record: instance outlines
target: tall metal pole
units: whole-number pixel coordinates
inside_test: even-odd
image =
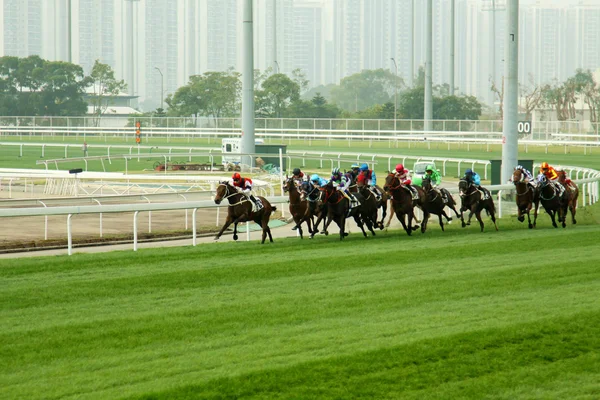
[[[71,0],[68,0],[67,7],[67,34],[68,38],[67,43],[68,43],[67,54],[67,61],[72,64],[72,7]]]
[[[409,78],[410,86],[413,87],[414,85],[414,76],[415,76],[414,72],[415,50],[415,25],[414,21],[415,17],[415,0],[412,0],[411,9],[410,25],[411,37],[410,55]]]
[[[395,58],[391,58],[391,61],[393,61],[395,68],[394,92],[394,131],[396,131],[397,109],[397,103],[398,75],[398,67]]]
[[[455,82],[454,84],[455,74],[455,21],[455,0],[451,0],[450,5],[450,40],[450,65],[449,94],[454,97]]]
[[[140,0],[126,0],[128,4],[129,14],[130,12],[128,28],[130,35],[128,35],[129,45],[127,50],[129,51],[128,70],[128,74],[129,76],[127,80],[130,95],[135,95],[135,59],[134,55],[135,51],[134,46],[135,31],[134,24],[134,3]]]
[[[242,90],[243,94],[242,101],[242,135],[240,145],[241,153],[255,153],[255,130],[254,93],[254,63],[253,40],[253,0],[244,0],[243,15],[243,73]],[[242,163],[252,166],[254,165],[254,160],[252,156],[243,156]]]
[[[492,27],[491,26],[492,32],[492,38],[491,59],[491,71],[492,81],[496,83],[496,5],[495,0],[492,0],[492,19],[491,23]],[[492,100],[492,106],[495,101]],[[492,99],[494,98],[492,95]]]
[[[272,30],[273,40],[272,59],[273,57],[273,73],[275,74],[279,73],[279,65],[277,61],[277,4],[276,6],[277,0],[272,0],[273,12]]]
[[[424,131],[432,131],[432,24],[432,18],[433,14],[432,9],[432,0],[427,0],[426,32],[425,66],[425,78],[424,111]]]
[[[502,182],[506,182],[510,179],[513,169],[518,164],[518,144],[517,123],[518,101],[518,44],[519,40],[518,25],[518,20],[519,0],[508,0],[507,5],[506,35],[504,80],[504,85],[505,89],[504,98],[503,132],[502,143],[502,161],[501,178]]]
[[[164,77],[162,71],[157,67],[154,68],[160,73],[161,77],[161,109],[165,110],[164,109]]]

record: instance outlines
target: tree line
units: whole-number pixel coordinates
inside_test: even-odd
[[[519,95],[521,100],[520,109],[526,114],[526,119],[530,120],[533,110],[541,107],[555,110],[557,120],[562,121],[577,119],[577,113],[582,111],[576,109],[577,102],[581,100],[589,108],[589,118],[592,123],[599,122],[600,98],[600,82],[596,82],[594,75],[590,70],[577,69],[574,75],[562,82],[556,80],[546,84],[536,84],[531,74],[526,83],[519,83]],[[504,92],[503,84],[499,87],[490,79],[491,89],[496,95],[499,101],[499,107],[498,111],[501,118],[504,112],[502,107]]]
[[[111,98],[121,92],[126,90],[127,86],[124,81],[115,79],[114,72],[111,67],[96,60],[89,75],[85,74],[81,66],[63,61],[51,61],[45,60],[35,55],[23,58],[11,56],[0,57],[0,115],[7,116],[79,116],[87,114],[88,104],[92,106],[94,115],[101,116],[111,103]],[[93,89],[87,99],[88,87]]]

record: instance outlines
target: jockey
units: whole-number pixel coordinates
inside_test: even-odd
[[[558,175],[555,169],[546,162],[542,162],[540,170],[540,173],[545,175],[547,179],[554,181],[558,178]]]
[[[468,182],[476,186],[477,189],[483,193],[483,199],[485,199],[489,198],[489,196],[487,190],[482,188],[481,185],[481,179],[479,175],[471,169],[470,168],[465,171],[464,179]]]
[[[416,189],[415,188],[411,186],[412,181],[411,179],[409,170],[404,167],[403,164],[397,164],[395,168],[395,175],[406,188],[410,190],[414,198],[418,197],[418,193]]]
[[[308,179],[308,177],[302,172],[300,168],[294,168],[292,178],[297,185],[299,185],[301,182],[309,180]]]
[[[357,165],[356,163],[351,165],[351,169],[349,172],[352,174],[353,180],[356,180],[360,172],[360,168],[358,164]]]
[[[558,182],[571,191],[573,191],[577,189],[577,187],[567,175],[566,171],[563,169],[557,166],[556,170],[558,175]]]
[[[517,165],[514,170],[517,171],[521,171],[522,174],[524,178],[523,177],[523,182],[527,183],[534,187],[535,189],[536,185],[536,181],[531,172],[525,168],[521,165]]]
[[[262,208],[262,204],[252,193],[252,180],[249,178],[242,178],[238,172],[236,172],[232,175],[233,185],[236,188],[238,192],[243,194],[252,202],[253,206],[253,211],[256,211]]]
[[[323,178],[322,178],[317,174],[312,174],[310,178],[310,182],[316,187],[318,188],[323,187],[326,185],[327,185],[328,181]]]
[[[362,173],[366,179],[367,182],[369,186],[369,189],[375,194],[378,201],[381,199],[382,194],[379,190],[376,185],[376,175],[374,170],[370,170],[367,163],[363,163],[360,167],[360,173]]]
[[[355,197],[347,190],[351,184],[351,180],[346,174],[342,174],[338,167],[332,170],[332,175],[330,180],[337,189],[339,191],[349,200],[351,204],[351,209],[359,205],[359,204]]]
[[[426,175],[430,180],[431,185],[432,189],[436,191],[441,197],[444,202],[447,203],[448,199],[445,191],[441,191],[438,187],[441,183],[441,176],[438,171],[433,164],[427,164],[425,171]]]

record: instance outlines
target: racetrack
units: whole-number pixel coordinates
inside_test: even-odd
[[[374,239],[352,234],[343,243],[334,237],[319,237],[311,241],[285,237],[263,247],[254,241],[98,254],[3,260],[0,275],[2,361],[0,394],[2,398],[62,398],[93,399],[120,398],[422,398],[596,398],[600,392],[600,268],[600,207],[596,205],[581,212],[578,226],[554,229],[545,224],[533,231],[511,220],[503,221],[498,232],[451,226],[445,234],[436,228],[410,238],[398,230],[382,232]]]

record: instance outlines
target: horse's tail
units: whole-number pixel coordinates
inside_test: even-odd
[[[490,195],[489,202],[489,207],[486,207],[486,212],[489,217],[491,213],[496,214],[496,211],[495,204],[492,197]]]
[[[276,206],[272,206],[271,210],[271,214],[274,214],[277,209],[277,208]]]

